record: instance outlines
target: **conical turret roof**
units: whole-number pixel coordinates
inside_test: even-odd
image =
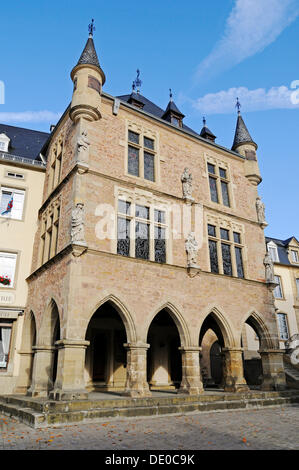
[[[238,113],[238,117],[236,127],[234,140],[232,148],[233,151],[237,149],[237,147],[243,144],[250,143],[254,145],[257,149],[257,145],[253,140],[249,132],[241,115],[239,111]]]
[[[86,64],[93,65],[100,68],[100,66],[97,54],[95,48],[93,39],[91,35],[90,35],[87,41],[84,49],[77,64],[77,65]]]

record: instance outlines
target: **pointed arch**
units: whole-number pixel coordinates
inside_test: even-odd
[[[182,314],[178,308],[171,302],[167,301],[162,305],[155,309],[149,317],[149,319],[146,324],[145,331],[145,342],[147,337],[149,329],[153,321],[158,314],[164,310],[167,311],[174,322],[178,330],[181,342],[181,346],[191,346],[191,338],[188,326]]]
[[[206,331],[205,328],[208,322],[209,318],[212,320],[212,324],[215,328],[218,335],[220,331],[223,341],[223,346],[228,347],[228,348],[237,346],[236,341],[236,336],[233,331],[233,329],[226,317],[221,311],[218,307],[212,307],[209,311],[204,317],[200,327],[199,336],[199,345]]]
[[[60,316],[58,307],[56,302],[53,297],[49,301],[46,308],[42,315],[39,328],[37,334],[37,343],[45,345],[53,345],[59,334],[60,328]]]
[[[119,315],[122,320],[125,327],[127,338],[128,343],[136,343],[137,339],[136,330],[134,321],[130,312],[123,302],[119,298],[112,294],[109,294],[97,302],[95,306],[92,309],[86,320],[85,331],[85,335],[87,330],[88,325],[91,319],[95,313],[100,307],[106,303],[110,303],[115,309]]]
[[[275,340],[269,329],[265,320],[261,314],[254,309],[252,309],[244,315],[241,324],[241,332],[240,337],[243,329],[246,323],[250,325],[258,336],[260,341],[260,345],[261,349],[274,349],[278,346],[275,344]]]

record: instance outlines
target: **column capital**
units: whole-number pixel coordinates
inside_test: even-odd
[[[35,352],[46,351],[55,351],[55,346],[45,345],[34,345],[36,346],[32,346],[32,350]]]
[[[143,343],[124,343],[123,345],[126,349],[133,350],[140,350],[144,349],[145,350],[149,349],[150,345],[151,344]]]
[[[200,352],[202,351],[202,347],[196,346],[182,346],[178,348],[181,352]]]
[[[264,349],[262,350],[261,350],[256,351],[260,354],[284,354],[284,350],[280,349]]]
[[[89,346],[90,342],[91,341],[85,340],[80,340],[68,339],[64,338],[55,342],[55,346],[56,346],[59,348],[86,348]]]
[[[240,347],[224,347],[223,349],[222,347],[222,352],[241,352],[241,354],[244,350],[244,348]]]

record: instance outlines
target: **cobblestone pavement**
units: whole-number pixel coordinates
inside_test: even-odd
[[[148,450],[216,450],[276,450],[299,449],[299,406],[286,406],[243,411],[244,410],[177,415],[148,418],[135,418],[113,419],[91,424],[72,425],[36,430],[0,414],[0,449],[11,450],[42,450],[46,449],[65,450]]]

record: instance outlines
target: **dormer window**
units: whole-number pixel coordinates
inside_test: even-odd
[[[8,148],[10,140],[9,138],[6,134],[2,133],[1,135],[0,133],[0,151],[7,152],[8,152]]]
[[[172,116],[171,119],[172,124],[176,125],[178,127],[182,127],[182,121],[176,117],[174,116]]]
[[[177,107],[172,99],[172,93],[170,93],[170,100],[166,109],[163,115],[162,114],[162,119],[163,119],[169,122],[177,127],[182,128],[183,126],[183,118],[185,117],[180,111]]]
[[[276,244],[273,242],[269,242],[267,246],[268,251],[273,262],[279,262],[278,252]]]
[[[291,256],[292,262],[297,263],[299,263],[298,251],[296,250],[291,250]]]

